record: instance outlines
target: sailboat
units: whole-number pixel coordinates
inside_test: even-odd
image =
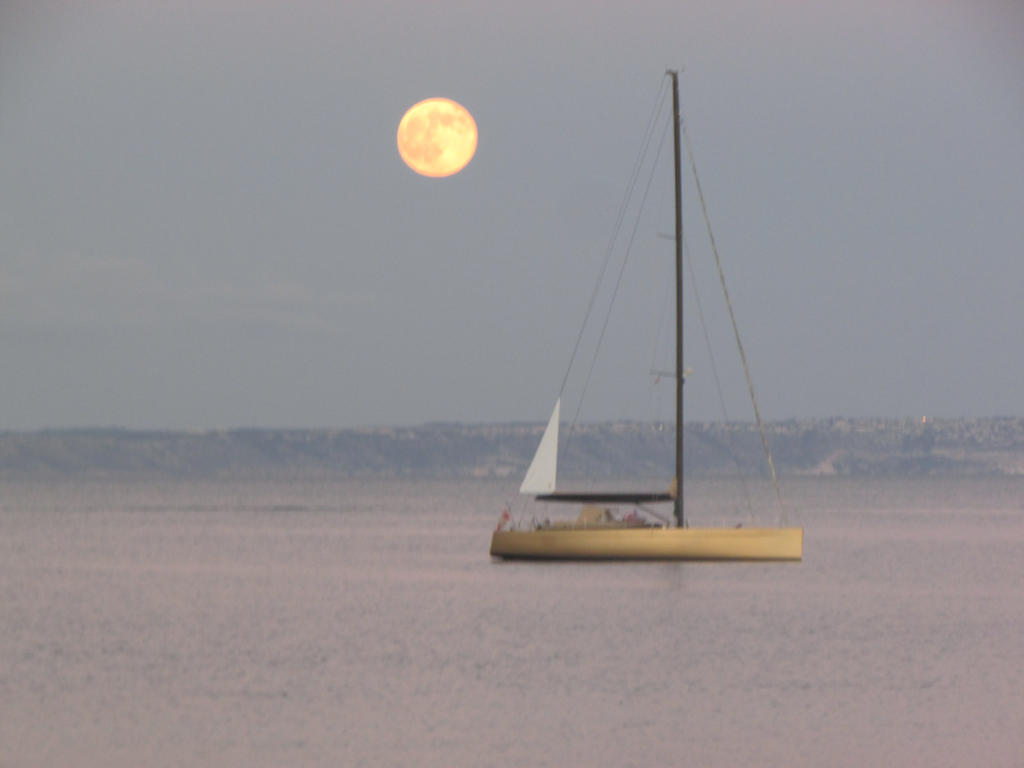
[[[538,502],[582,503],[583,509],[576,521],[541,525],[525,530],[509,529],[507,510],[492,537],[489,553],[494,557],[545,560],[757,560],[781,561],[802,559],[803,529],[794,527],[742,527],[732,528],[690,527],[683,511],[683,386],[685,379],[682,358],[682,224],[678,71],[669,70],[672,91],[675,199],[676,355],[675,479],[666,491],[565,492],[557,489],[557,469],[560,404],[558,400],[520,488],[521,494],[533,495]],[[608,506],[626,504],[639,506],[660,503],[673,503],[674,524],[652,524],[635,515],[620,520],[609,514]]]

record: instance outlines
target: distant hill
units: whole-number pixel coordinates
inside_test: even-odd
[[[0,433],[0,479],[91,475],[106,476],[139,475],[193,477],[278,473],[298,476],[517,477],[525,472],[543,429],[544,424],[430,424],[416,427],[325,430],[238,429],[185,432],[87,429]],[[828,475],[993,475],[1024,474],[1024,419],[1012,418],[936,420],[927,424],[912,420],[835,418],[777,422],[766,426],[776,465],[781,474]],[[599,478],[636,477],[665,477],[671,474],[674,430],[666,425],[630,422],[579,425],[570,436],[563,430],[564,454],[559,458],[562,476],[585,475]],[[741,471],[762,474],[767,470],[755,426],[744,423],[692,424],[685,426],[686,473],[717,474]]]

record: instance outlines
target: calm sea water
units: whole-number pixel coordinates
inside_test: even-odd
[[[88,483],[0,485],[0,766],[669,766],[1024,765],[1024,482],[1017,480],[822,480],[788,481],[789,522],[805,526],[805,560],[798,564],[521,564],[492,561],[486,553],[502,504],[515,498],[512,484],[402,482]],[[740,493],[733,483],[705,480],[687,486],[694,520],[735,506]]]

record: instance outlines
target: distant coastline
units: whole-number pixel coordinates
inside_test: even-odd
[[[488,478],[517,477],[524,472],[539,439],[544,424],[470,424],[446,423],[417,426],[343,429],[242,429],[195,431],[139,431],[116,429],[76,429],[29,432],[0,432],[0,479],[144,475],[171,477],[204,477],[260,475],[359,477]],[[1024,475],[1024,418],[1008,418],[915,420],[911,419],[812,419],[775,422],[766,425],[776,466],[781,475],[898,476],[947,475]],[[632,422],[606,422],[577,426],[560,461],[561,473],[609,478],[632,476],[663,477],[671,470],[673,431],[669,425]],[[747,423],[691,423],[685,429],[687,474],[705,475],[736,473],[764,474],[765,468],[756,427]]]

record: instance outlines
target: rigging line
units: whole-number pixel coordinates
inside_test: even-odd
[[[660,368],[668,369],[670,363],[666,361],[659,361],[658,351],[662,351],[662,335],[666,325],[666,319],[671,298],[671,292],[674,287],[670,281],[665,281],[663,288],[663,294],[658,303],[659,308],[655,334],[652,346],[652,351],[650,368],[652,372]],[[670,236],[666,235],[666,239],[670,239],[674,240],[674,235]]]
[[[786,512],[774,464],[757,404],[752,378],[726,284],[724,273],[712,229],[695,162],[694,155],[685,122],[681,119],[680,124],[704,219],[729,315],[743,366],[763,449],[766,455],[779,507],[785,519]]]
[[[674,366],[674,361],[667,360],[668,352],[663,347],[663,333],[667,324],[667,320],[674,286],[671,281],[664,281],[662,295],[658,301],[657,322],[652,344],[650,368],[651,378],[649,388],[650,419],[652,423],[658,423],[662,421],[663,389],[658,386],[663,375],[671,375],[674,380],[675,373],[668,374],[668,369]],[[659,351],[666,353],[666,359],[659,361]],[[662,235],[657,235],[666,239],[674,240],[674,235]]]
[[[638,178],[649,147],[654,127],[664,107],[664,98],[662,94],[666,87],[667,78],[662,78],[648,121],[623,199],[614,224],[611,237],[605,252],[603,263],[589,300],[582,324],[559,389],[559,398],[563,394],[601,285],[614,250],[614,245],[617,240]]]
[[[659,387],[663,371],[667,371],[669,366],[667,362],[663,365],[659,364],[658,354],[662,347],[662,335],[668,310],[670,292],[673,287],[670,281],[665,281],[663,288],[663,294],[658,303],[658,315],[652,348],[650,368],[651,377],[648,389],[649,417],[652,424],[659,424],[662,420],[663,410],[662,406],[664,401],[663,388]]]
[[[642,214],[657,168],[657,162],[663,149],[670,122],[666,121],[656,152],[644,192],[641,198],[634,224],[611,297],[607,313],[599,335],[592,359],[576,409],[566,442],[571,438],[576,425],[584,397],[593,373],[604,336],[610,320],[615,301],[631,252]]]
[[[684,236],[683,246],[684,250],[684,260],[686,264],[690,279],[689,283],[697,310],[699,322],[705,343],[722,416],[723,422],[728,423],[729,419],[725,400],[716,360],[700,298],[696,276],[687,241]],[[748,516],[752,516],[753,507],[751,497],[737,457],[733,452],[733,462],[736,468],[736,472],[747,506]]]

